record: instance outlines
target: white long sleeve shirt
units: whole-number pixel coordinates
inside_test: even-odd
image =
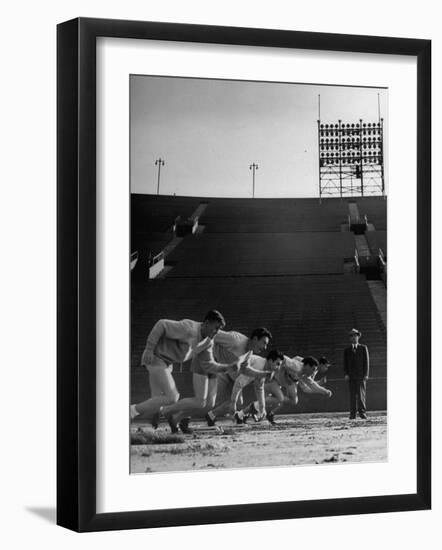
[[[221,330],[214,336],[214,353],[216,360],[222,363],[230,363],[234,362],[247,353],[249,341],[248,337],[239,332],[233,331],[226,332]],[[229,372],[229,376],[233,379],[237,378],[237,373],[233,371]]]
[[[234,331],[220,331],[215,335],[214,342],[214,353],[217,360],[223,363],[228,363],[245,357],[248,352],[249,342],[249,338],[241,333]],[[235,393],[235,404],[243,387],[254,381],[256,397],[258,402],[258,408],[261,412],[265,410],[265,398],[264,385],[263,381],[258,379],[247,377],[237,371],[229,370],[228,374],[232,380],[236,380],[241,376],[243,377],[234,389]],[[258,365],[265,364],[266,359],[252,354],[251,359],[251,365],[254,361]],[[246,378],[250,378],[247,382],[246,383]]]
[[[177,321],[161,319],[154,326],[148,336],[145,349],[141,361],[143,365],[148,365],[148,361],[146,356],[149,351],[168,364],[184,362],[190,359],[195,355],[206,349],[212,345],[212,340],[208,338],[202,339],[201,332],[201,327],[202,323],[187,319]]]

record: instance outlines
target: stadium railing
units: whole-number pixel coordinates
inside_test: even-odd
[[[132,270],[134,269],[138,261],[139,255],[138,251],[134,251],[136,252],[131,253],[130,265]]]
[[[158,276],[158,275],[164,268],[164,252],[162,251],[155,256],[149,255],[148,259],[149,279],[152,279]]]
[[[381,278],[386,286],[387,286],[387,264],[386,257],[382,249],[380,248],[379,247],[378,259],[380,267],[380,274]]]

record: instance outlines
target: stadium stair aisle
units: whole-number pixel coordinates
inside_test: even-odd
[[[366,238],[365,235],[354,235],[354,238],[356,249],[358,253],[359,257],[370,257],[372,254]]]

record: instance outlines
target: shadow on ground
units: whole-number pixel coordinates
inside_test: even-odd
[[[56,509],[55,507],[49,508],[51,507],[27,507],[26,510],[31,513],[53,524],[57,523],[56,522]]]

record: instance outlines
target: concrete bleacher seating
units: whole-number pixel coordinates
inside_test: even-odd
[[[343,273],[344,259],[354,256],[354,240],[351,233],[325,232],[299,233],[205,233],[195,238],[187,238],[171,255],[169,260],[177,266],[170,272],[171,277],[195,276],[280,275],[293,275],[331,273]]]
[[[177,216],[186,217],[190,216],[196,209],[199,205],[199,199],[192,197],[184,197],[131,194],[131,230],[133,235],[139,232],[165,232],[171,228]]]
[[[208,199],[208,205],[200,221],[201,225],[206,225],[206,231],[212,232],[253,233],[279,233],[309,231],[340,231],[340,224],[346,221],[348,208],[346,199],[325,199],[320,203],[318,199],[218,199]]]
[[[174,234],[170,231],[162,233],[160,232],[141,232],[133,233],[131,237],[131,250],[140,250],[150,252],[155,255],[162,251],[169,241],[170,242],[173,238]]]
[[[348,343],[347,331],[355,326],[363,332],[362,342],[369,346],[372,367],[368,403],[370,408],[386,408],[386,336],[385,329],[364,276],[353,273],[344,273],[344,261],[354,255],[354,234],[341,230],[341,224],[346,222],[348,211],[348,199],[325,199],[320,203],[318,199],[236,199],[185,197],[165,197],[134,195],[132,199],[132,242],[155,247],[155,253],[174,236],[170,229],[176,216],[190,216],[202,201],[208,203],[199,220],[205,231],[199,234],[186,236],[167,257],[170,269],[164,279],[148,281],[146,277],[133,277],[131,288],[131,402],[141,401],[149,396],[148,376],[140,361],[146,338],[154,323],[161,318],[201,320],[208,309],[217,308],[226,316],[228,328],[248,334],[253,328],[265,325],[275,334],[273,344],[289,355],[326,355],[334,363],[329,375],[329,383],[336,396],[331,400],[302,396],[297,411],[347,410],[347,390],[343,381],[342,362],[343,349]],[[386,201],[379,197],[361,198],[356,199],[361,215],[366,214],[377,230],[365,233],[370,247],[386,242]],[[188,364],[175,369],[177,384],[183,397],[192,392]]]

